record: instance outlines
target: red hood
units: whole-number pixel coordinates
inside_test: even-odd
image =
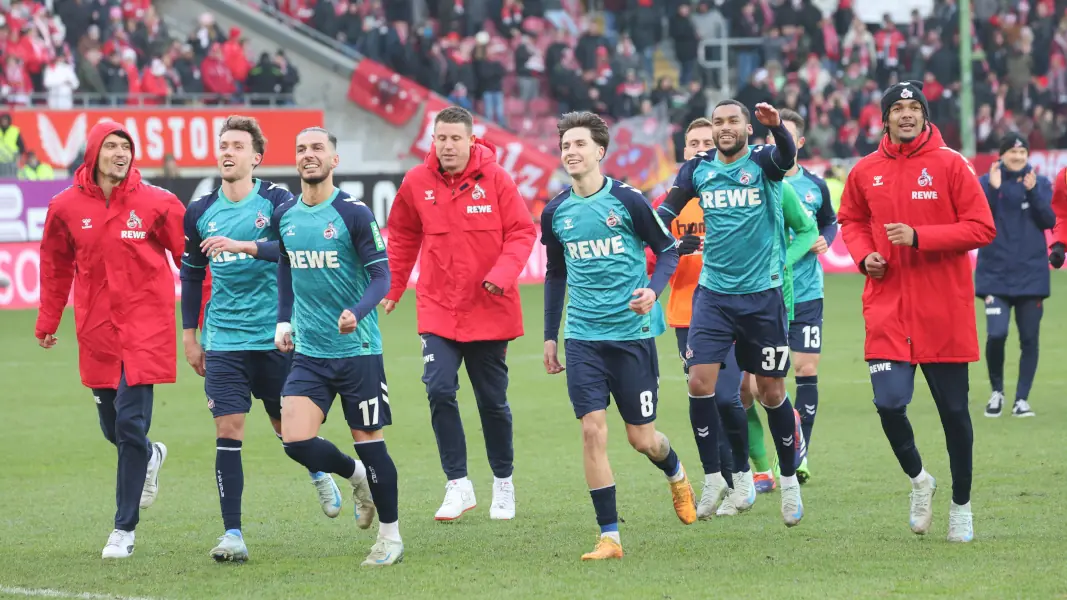
[[[131,151],[133,152],[127,176],[115,189],[129,189],[140,183],[141,179],[140,173],[135,167],[136,148],[133,144],[132,137],[119,123],[112,121],[104,121],[93,126],[87,137],[85,154],[83,164],[78,167],[74,175],[75,183],[94,194],[98,192],[102,193],[95,180],[95,173],[99,152],[106,137],[114,133],[122,133],[131,139]]]
[[[470,158],[467,166],[457,179],[461,179],[468,175],[476,172],[489,164],[496,162],[496,147],[488,141],[479,138],[475,138],[474,143],[471,149]],[[434,173],[441,173],[440,163],[436,155],[435,149],[431,147],[423,163]]]
[[[880,151],[888,157],[893,159],[919,156],[945,146],[943,138],[937,127],[932,124],[928,124],[926,129],[916,138],[910,142],[903,144],[894,144],[890,142],[888,134],[884,135],[879,147]]]

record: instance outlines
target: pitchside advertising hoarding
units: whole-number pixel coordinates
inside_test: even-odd
[[[66,110],[33,109],[12,111],[13,124],[20,128],[25,147],[37,153],[40,160],[59,168],[68,168],[83,151],[89,130],[100,121],[116,121],[127,130],[133,139],[136,153],[134,162],[138,167],[152,169],[162,167],[164,156],[171,154],[182,167],[217,167],[217,140],[226,118],[236,112],[231,107],[161,108],[138,107],[134,110],[124,107]],[[261,164],[266,167],[293,166],[292,141],[303,128],[324,125],[323,111],[279,108],[259,109],[242,107],[240,114],[257,118],[268,141],[268,149]],[[285,151],[272,151],[271,139],[282,145]]]

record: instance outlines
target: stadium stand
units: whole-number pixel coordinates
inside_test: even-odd
[[[64,0],[38,1],[17,0],[0,4],[0,96],[7,104],[61,109],[76,106],[191,104],[212,105],[242,103],[257,105],[292,104],[293,90],[299,82],[299,73],[287,61],[283,51],[250,58],[238,28],[223,32],[207,12],[194,21],[177,25],[190,35],[180,36],[160,18],[150,0]]]
[[[409,2],[314,0],[270,0],[265,3],[461,105],[471,107],[529,140],[554,136],[555,114],[568,109],[590,109],[620,119],[664,109],[675,129],[705,113],[721,84],[718,73],[701,67],[698,54],[724,31],[732,38],[759,38],[761,43],[731,47],[729,84],[749,107],[764,100],[798,110],[812,124],[802,157],[851,158],[872,151],[882,134],[877,99],[884,88],[901,79],[924,79],[933,115],[950,145],[959,147],[958,11],[954,0],[935,0],[931,15],[913,13],[907,23],[866,24],[855,15],[851,0],[840,0],[828,18],[809,0],[774,2],[767,0],[686,1],[682,0],[602,0],[584,3],[574,0],[429,0],[426,14],[415,14]],[[994,150],[1005,133],[1015,130],[1028,137],[1033,150],[1067,147],[1067,116],[1057,110],[1067,104],[1067,25],[1064,2],[1043,1],[1030,3],[976,2],[973,30],[977,150]]]

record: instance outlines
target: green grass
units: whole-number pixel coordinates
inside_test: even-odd
[[[973,506],[977,541],[967,546],[946,543],[949,477],[943,434],[931,399],[921,376],[910,415],[928,469],[941,480],[932,534],[922,538],[911,534],[907,527],[908,486],[881,432],[862,355],[861,279],[854,276],[828,276],[820,409],[810,461],[814,479],[803,489],[806,512],[802,525],[788,530],[781,522],[777,493],[760,497],[750,514],[683,527],[674,516],[663,475],[627,446],[617,414],[610,415],[610,453],[618,487],[625,560],[608,564],[582,564],[577,558],[592,547],[597,529],[582,472],[579,429],[566,396],[564,377],[548,377],[541,368],[541,289],[524,288],[527,334],[508,351],[515,430],[518,518],[512,522],[490,522],[487,511],[491,481],[475,406],[464,374],[460,395],[479,507],[455,524],[438,524],[431,519],[442,497],[444,482],[429,421],[412,294],[382,322],[394,425],[385,432],[399,471],[401,528],[407,549],[403,565],[373,572],[359,567],[375,534],[355,528],[348,497],[343,515],[333,521],[323,516],[306,473],[284,455],[260,407],[250,417],[245,448],[244,530],[252,558],[245,566],[215,564],[206,556],[222,529],[213,472],[214,430],[199,378],[182,363],[178,385],[157,386],[152,437],[169,445],[157,504],[142,513],[135,556],[126,561],[102,563],[98,555],[113,525],[115,451],[100,435],[92,395],[79,384],[72,317],[65,319],[57,348],[47,354],[32,341],[33,312],[0,312],[0,376],[4,394],[0,449],[0,589],[15,587],[171,599],[349,597],[436,598],[698,598],[766,595],[785,598],[940,597],[969,598],[1064,598],[1067,545],[1063,541],[1067,408],[1064,404],[1067,318],[1057,311],[1067,293],[1067,277],[1054,277],[1054,296],[1046,306],[1041,365],[1031,400],[1037,419],[983,419],[981,410],[989,392],[983,364],[972,366],[972,409],[976,438]],[[685,385],[671,335],[659,339],[663,372],[658,427],[668,435],[692,474],[700,470],[689,424]],[[349,437],[337,407],[322,433],[350,452]],[[1014,388],[1017,337],[1012,334],[1006,380]]]

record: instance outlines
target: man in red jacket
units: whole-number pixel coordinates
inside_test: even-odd
[[[158,490],[158,471],[166,456],[166,446],[146,439],[152,416],[153,385],[176,381],[175,291],[170,259],[177,265],[184,247],[183,227],[184,207],[171,192],[142,183],[140,172],[133,166],[135,151],[130,135],[115,121],[96,124],[88,135],[85,160],[74,174],[74,184],[53,198],[48,209],[41,244],[40,275],[40,305],[35,331],[40,346],[48,350],[57,344],[56,332],[73,285],[81,380],[94,393],[103,434],[118,449],[117,508],[113,530],[102,553],[102,558],[126,558],[132,554],[139,509],[152,505]]]
[[[508,342],[523,335],[521,301],[516,282],[529,259],[537,235],[531,215],[513,180],[496,161],[495,147],[474,137],[472,114],[458,106],[439,111],[434,122],[434,147],[423,163],[409,171],[399,189],[388,220],[388,253],[392,279],[391,290],[381,304],[388,315],[403,295],[417,258],[421,261],[416,291],[418,330],[422,338],[424,374],[432,422],[447,483],[444,501],[434,518],[441,521],[452,521],[476,506],[473,485],[467,477],[466,443],[456,397],[459,365],[465,360],[480,416],[494,482],[490,516],[493,520],[514,518],[512,419],[506,396],[508,381],[505,359]]]
[[[990,209],[972,165],[957,152],[946,147],[939,130],[929,122],[929,108],[920,83],[906,81],[891,87],[882,98],[883,122],[886,132],[878,150],[860,160],[848,175],[839,215],[843,238],[853,259],[867,278],[863,295],[863,311],[866,327],[865,358],[869,364],[875,403],[884,431],[899,462],[912,481],[910,527],[920,536],[930,530],[936,481],[924,469],[905,410],[913,395],[916,364],[921,366],[944,426],[952,479],[952,501],[949,518],[948,540],[967,543],[974,538],[970,502],[973,435],[968,406],[968,363],[979,361],[971,263],[967,252],[990,244],[996,233]]]

